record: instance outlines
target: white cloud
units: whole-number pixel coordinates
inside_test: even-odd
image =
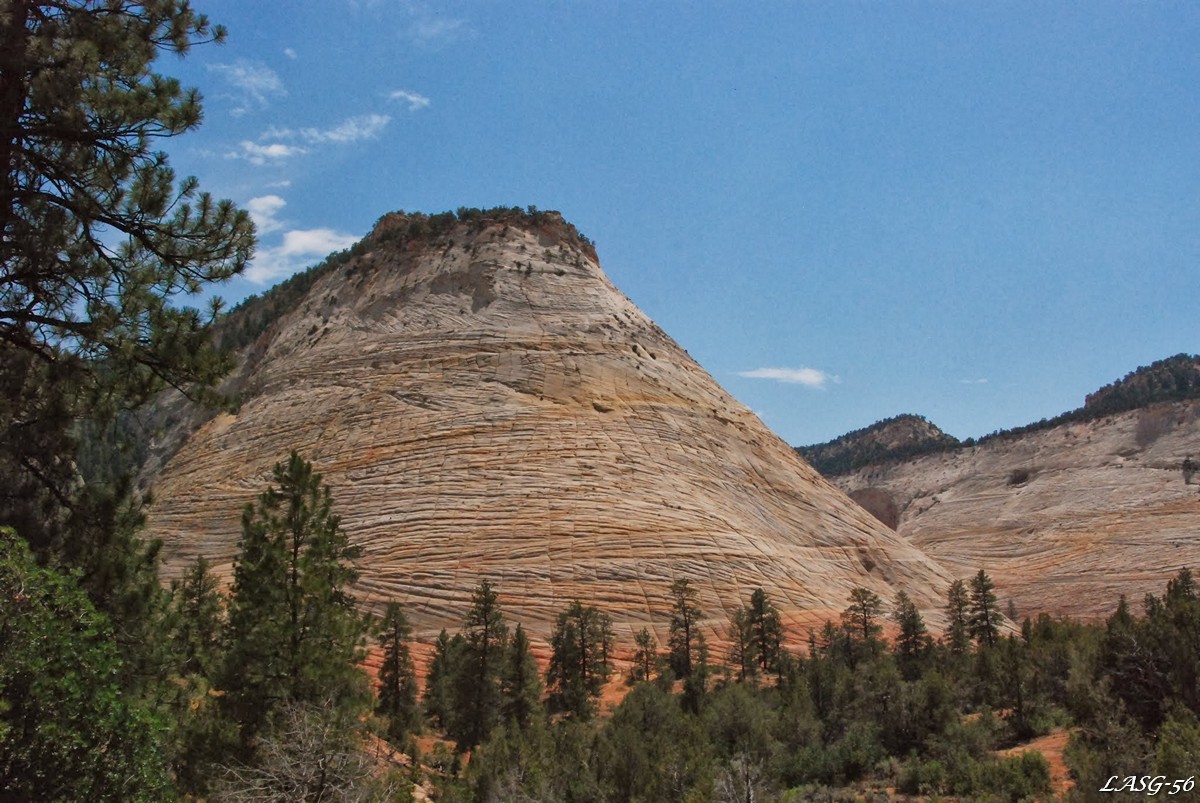
[[[348,143],[363,140],[377,138],[390,121],[389,115],[369,114],[349,118],[341,124],[329,129],[306,128],[299,131],[299,136],[308,142],[315,143]]]
[[[290,275],[319,261],[331,253],[348,248],[359,240],[358,236],[342,233],[326,228],[287,231],[279,245],[260,249],[245,273],[245,277],[251,282],[262,285]]]
[[[231,151],[226,154],[226,158],[239,158],[260,166],[272,162],[278,162],[289,158],[307,153],[306,148],[277,142],[266,144],[261,144],[244,139],[239,145],[240,150]]]
[[[208,64],[208,69],[222,76],[235,92],[233,96],[239,104],[231,111],[235,116],[244,114],[252,108],[266,108],[271,97],[287,94],[282,81],[276,73],[264,64],[244,60],[240,60],[232,64]]]
[[[286,47],[288,48],[284,48],[283,52],[286,57],[292,60],[297,60],[298,56],[297,52],[291,47]]]
[[[431,103],[430,99],[417,93],[402,89],[390,92],[389,99],[402,101],[408,103],[408,111],[416,111],[420,109],[428,107]]]
[[[840,378],[817,369],[802,367],[800,368],[763,368],[746,371],[738,372],[738,376],[756,379],[766,379],[788,384],[798,384],[817,389],[825,389],[828,383],[840,383]]]
[[[427,45],[456,40],[461,35],[468,33],[465,19],[443,19],[430,16],[428,11],[420,10],[415,13],[416,18],[408,29],[409,36],[419,44]]]
[[[256,197],[246,202],[245,206],[255,224],[257,232],[260,236],[283,228],[284,224],[277,217],[279,211],[286,205],[286,201],[278,195],[272,194],[264,196]]]
[[[986,378],[980,378],[976,379],[959,379],[960,384],[977,385],[982,384],[986,384],[990,381]]]

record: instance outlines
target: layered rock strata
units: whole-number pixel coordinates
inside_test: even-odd
[[[1200,401],[1161,404],[1090,421],[989,440],[977,446],[873,466],[832,478],[842,489],[876,509],[896,511],[896,530],[961,578],[983,568],[994,578],[1001,601],[1011,599],[1022,615],[1044,612],[1098,618],[1111,614],[1121,593],[1137,608],[1146,593],[1161,594],[1168,579],[1183,567],[1200,568],[1200,473],[1187,478],[1182,470],[1185,459],[1200,460]]]
[[[357,594],[369,604],[399,600],[422,637],[461,624],[472,590],[486,577],[496,586],[508,618],[545,637],[558,613],[576,597],[610,612],[621,640],[648,624],[662,637],[669,617],[668,587],[678,577],[692,580],[715,635],[755,587],[766,588],[799,641],[805,628],[842,611],[853,586],[868,586],[889,602],[905,588],[935,619],[949,576],[924,554],[871,517],[812,470],[611,284],[588,245],[554,214],[534,218],[462,221],[441,234],[410,238],[414,219],[399,214],[384,217],[353,258],[321,277],[294,310],[280,318],[246,351],[236,383],[243,401],[237,415],[220,415],[196,431],[152,479],[156,499],[150,515],[151,534],[164,539],[164,573],[174,575],[203,553],[227,574],[239,539],[239,513],[269,482],[271,466],[294,448],[313,461],[331,486],[346,531],[364,550]]]

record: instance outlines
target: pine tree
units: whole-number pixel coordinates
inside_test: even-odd
[[[968,623],[969,607],[970,603],[966,585],[962,580],[955,580],[950,585],[947,594],[947,608],[948,628],[946,634],[947,644],[952,654],[957,655],[964,655],[970,647],[970,633]]]
[[[779,611],[770,601],[765,591],[761,587],[752,592],[747,612],[754,650],[760,671],[778,673],[782,650],[783,630]]]
[[[461,634],[456,634],[452,639],[443,627],[434,645],[434,652],[428,668],[423,703],[426,714],[434,724],[445,731],[449,730],[449,724],[454,707],[453,700],[453,680],[457,676],[459,659],[465,642]]]
[[[970,588],[970,602],[968,628],[970,635],[980,646],[993,647],[999,637],[999,628],[1003,621],[993,583],[984,570],[980,569],[978,573],[972,578]]]
[[[748,608],[740,607],[735,610],[730,619],[729,631],[729,665],[740,683],[757,675],[759,666],[757,648]]]
[[[518,624],[511,639],[500,675],[501,715],[505,722],[520,731],[526,730],[533,725],[542,709],[541,699],[542,688],[529,640],[522,626]]]
[[[212,384],[231,364],[209,342],[207,324],[212,318],[177,302],[241,271],[253,253],[253,227],[246,213],[197,191],[195,178],[177,182],[158,141],[195,129],[202,118],[199,95],[151,69],[159,53],[185,54],[193,45],[225,36],[182,0],[75,2],[9,0],[0,16],[0,344],[0,519],[16,524],[42,555],[62,533],[44,520],[47,509],[72,510],[76,482],[73,427],[80,418],[108,419],[120,408],[136,405],[164,387],[176,386],[192,394]]]
[[[288,460],[274,466],[274,485],[261,494],[257,506],[246,505],[240,551],[235,566],[227,629],[228,650],[222,676],[223,700],[233,719],[241,725],[244,739],[252,739],[279,703],[323,703],[331,700],[335,706],[359,707],[364,701],[365,677],[359,667],[366,627],[347,588],[358,576],[352,564],[361,551],[350,543],[332,509],[332,495],[310,463],[293,451]]]
[[[931,643],[923,618],[916,606],[906,592],[900,591],[897,595],[895,612],[893,618],[899,627],[894,649],[897,663],[905,680],[914,681],[920,676],[923,661],[928,653]]]
[[[673,605],[668,642],[669,648],[668,659],[670,667],[676,678],[682,679],[684,683],[684,705],[694,712],[698,711],[707,687],[708,669],[706,640],[699,627],[702,612],[697,603],[698,594],[690,585],[690,580],[681,579],[674,582],[670,589]]]
[[[883,602],[877,594],[863,587],[855,587],[850,594],[850,605],[842,612],[843,627],[852,640],[865,646],[872,651],[876,648],[878,638],[882,632],[882,627],[878,621],[883,611]]]
[[[411,636],[411,628],[403,611],[398,603],[390,602],[386,607],[379,633],[379,644],[384,652],[379,672],[379,686],[376,712],[388,719],[388,737],[397,742],[403,740],[406,735],[419,728],[420,714],[417,699],[417,683],[408,643]]]
[[[566,712],[578,718],[587,719],[594,713],[596,700],[610,673],[608,650],[612,640],[612,619],[592,606],[585,606],[577,600],[559,615],[551,641],[552,652],[547,674],[547,684],[550,689],[549,703],[553,710]]]
[[[457,663],[453,695],[454,708],[449,723],[449,731],[461,750],[472,749],[486,738],[499,719],[501,699],[499,685],[499,678],[507,644],[507,629],[498,602],[498,596],[488,581],[484,580],[473,594],[463,631],[464,642],[461,659]]]
[[[201,555],[185,573],[183,577],[171,583],[170,637],[177,660],[178,673],[183,676],[193,675],[209,679],[214,678],[219,664],[224,622],[224,601],[220,593],[218,579],[211,574],[207,560]]]
[[[649,682],[657,662],[658,656],[653,637],[648,628],[644,627],[635,635],[635,650],[632,660],[632,664],[629,681],[633,683],[640,682]]]

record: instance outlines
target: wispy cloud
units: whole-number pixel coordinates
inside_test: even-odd
[[[406,102],[410,112],[428,107],[431,103],[430,99],[417,93],[401,89],[390,92],[389,99]]]
[[[307,149],[299,146],[276,142],[264,144],[247,140],[239,142],[239,149],[226,153],[226,158],[237,159],[244,159],[252,164],[260,166],[270,163],[278,163],[284,160],[307,153]]]
[[[262,285],[290,275],[321,260],[329,254],[349,247],[358,241],[360,237],[324,228],[293,230],[285,232],[279,245],[259,249],[257,254],[245,273],[245,277],[251,282]]]
[[[278,195],[272,194],[253,198],[246,202],[245,206],[256,227],[259,236],[279,230],[284,227],[284,223],[278,219],[277,215],[286,205],[286,201]]]
[[[426,9],[418,9],[414,14],[414,19],[408,30],[410,37],[419,44],[428,45],[452,41],[470,32],[466,24],[466,20],[436,17]]]
[[[265,108],[273,96],[282,96],[287,94],[281,79],[274,71],[262,63],[245,60],[240,60],[231,64],[212,64],[207,66],[209,70],[221,76],[232,88],[230,95],[238,103],[231,112],[238,117],[254,108]]]
[[[307,127],[298,129],[286,128],[270,128],[261,135],[260,140],[301,140],[309,144],[348,143],[377,138],[390,121],[391,116],[380,114],[367,114],[349,118],[337,125],[330,128]]]
[[[837,383],[841,380],[836,376],[817,369],[802,367],[800,368],[762,368],[738,372],[738,376],[755,379],[766,379],[788,384],[798,384],[817,389],[825,389],[829,383]]]
[[[295,60],[299,57],[297,53],[292,47],[287,47],[282,51],[286,57],[291,60]]]
[[[976,379],[960,379],[959,384],[975,385],[988,384],[990,379],[984,378],[978,378]]]

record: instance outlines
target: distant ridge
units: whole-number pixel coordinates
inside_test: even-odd
[[[844,474],[868,464],[903,459],[956,447],[960,441],[941,430],[921,415],[901,414],[848,433],[828,442],[809,446],[796,447],[796,451],[816,469],[826,475]]]
[[[944,432],[921,415],[902,414],[847,433],[828,442],[795,448],[812,466],[826,476],[848,474],[866,466],[882,464],[923,455],[979,445],[995,439],[1009,439],[1071,423],[1082,423],[1167,402],[1177,402],[1200,398],[1200,356],[1181,353],[1138,368],[1087,396],[1082,407],[1015,428],[996,431],[977,439],[970,438],[960,441]]]

